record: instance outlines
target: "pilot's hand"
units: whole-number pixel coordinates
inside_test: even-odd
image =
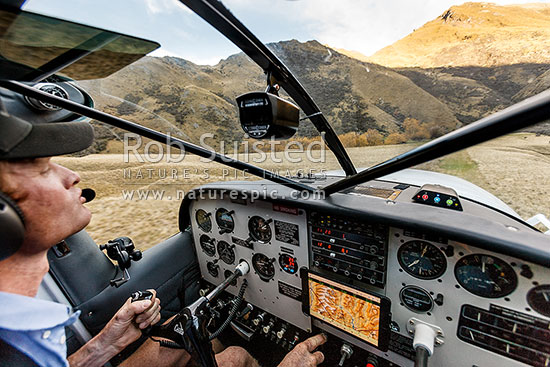
[[[132,302],[130,297],[113,317],[101,332],[100,335],[102,342],[112,346],[120,352],[122,350],[141,336],[141,330],[160,321],[160,299],[156,298],[156,293],[154,289],[147,290],[153,293],[153,297],[149,300],[143,300]]]
[[[319,351],[315,351],[315,349],[327,341],[326,335],[322,334],[317,335],[312,337],[295,346],[294,349],[287,354],[278,367],[314,367],[320,364],[324,361],[324,355]]]

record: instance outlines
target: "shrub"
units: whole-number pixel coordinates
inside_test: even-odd
[[[361,137],[362,138],[366,139],[366,145],[370,146],[377,145],[382,145],[384,141],[384,139],[380,132],[374,129],[368,129],[366,133],[362,134]]]
[[[420,140],[429,139],[430,135],[425,125],[421,124],[417,119],[411,118],[406,118],[403,123],[403,127],[405,135],[408,139],[413,140]]]
[[[407,139],[405,135],[401,133],[390,133],[386,138],[384,142],[384,144],[388,145],[401,144],[406,143],[407,141]]]

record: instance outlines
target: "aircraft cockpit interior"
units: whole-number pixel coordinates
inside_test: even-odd
[[[299,42],[266,47],[222,2],[214,0],[182,0],[176,4],[230,40],[242,53],[215,66],[194,66],[182,59],[145,56],[160,46],[155,42],[3,5],[0,11],[0,96],[3,108],[24,119],[51,123],[81,119],[96,122],[96,148],[110,154],[123,143],[122,133],[128,132],[174,151],[182,149],[197,160],[177,164],[201,169],[199,158],[209,158],[215,172],[228,168],[245,173],[231,179],[198,181],[172,204],[154,210],[151,201],[113,200],[100,209],[107,222],[92,222],[93,230],[110,231],[112,239],[98,243],[84,230],[53,247],[48,253],[50,268],[37,296],[65,304],[80,312],[80,319],[66,331],[68,354],[97,334],[123,302],[133,293],[155,288],[162,304],[163,325],[154,325],[141,339],[163,337],[171,340],[164,345],[191,350],[198,366],[216,367],[211,341],[242,346],[265,367],[275,366],[297,345],[315,334],[326,333],[328,341],[319,348],[325,358],[322,366],[356,367],[469,366],[550,366],[550,231],[544,233],[539,223],[523,220],[506,199],[454,175],[422,169],[422,165],[548,120],[550,92],[542,92],[495,113],[464,123],[452,120],[457,127],[432,138],[400,145],[380,144],[376,149],[396,149],[392,156],[362,169],[353,163],[363,155],[357,147],[348,148],[332,123],[354,100],[348,95],[334,103],[331,89],[319,81],[324,74],[350,79],[359,72],[384,78],[393,73],[361,60],[344,70],[345,77],[329,68],[330,62],[351,63],[346,56],[313,54],[322,44],[310,44],[311,60],[294,49]],[[318,135],[337,168],[288,176],[235,157],[231,157],[195,143],[202,129],[213,136],[245,134],[247,141],[285,141],[296,135],[306,143]],[[175,232],[144,252],[120,231],[118,212],[134,210],[145,213],[146,226],[135,215],[138,230],[162,231],[165,224],[156,218],[169,218]],[[115,192],[118,172],[132,176],[141,166],[155,171],[147,163],[130,161],[133,171],[124,171],[95,155],[83,166],[102,173],[105,192]],[[170,117],[171,110],[181,109],[182,116],[205,116],[206,121],[231,110],[231,124],[222,118],[211,125],[196,124]],[[377,96],[367,111],[388,121],[399,120],[388,102]],[[296,51],[296,68],[278,52],[277,47]],[[104,193],[92,186],[82,194],[98,203]],[[332,107],[317,106],[307,87],[325,86],[312,92]],[[508,186],[523,186],[511,173],[503,178]],[[190,85],[180,89],[167,83],[181,77]],[[548,161],[548,150],[539,150],[537,160]],[[548,135],[534,133],[523,139],[548,139]],[[238,75],[242,83],[234,87],[228,75]],[[167,74],[157,80],[148,74],[159,70]],[[260,76],[242,70],[252,63]],[[128,355],[127,351],[110,362],[114,366]],[[226,89],[235,88],[236,98],[227,98]],[[147,94],[134,90],[147,81]],[[406,69],[399,74],[410,76],[421,71]],[[116,87],[128,103],[109,91]],[[171,133],[187,125],[186,135]],[[418,94],[419,102],[436,100]],[[39,28],[51,37],[39,37]],[[315,68],[299,63],[316,62]],[[212,93],[204,91],[216,82]],[[407,124],[395,127],[395,135]],[[196,98],[187,106],[182,100]]]

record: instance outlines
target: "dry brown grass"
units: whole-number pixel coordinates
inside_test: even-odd
[[[182,163],[141,163],[135,160],[125,163],[121,154],[103,154],[78,158],[70,157],[57,157],[55,161],[80,173],[82,180],[81,187],[92,187],[97,191],[97,198],[89,206],[93,213],[92,221],[87,229],[97,243],[103,243],[115,237],[125,235],[131,237],[140,249],[146,249],[178,231],[177,219],[180,201],[176,197],[176,190],[187,190],[208,182],[243,179],[241,172],[230,169],[224,176],[224,165],[200,162],[199,157],[188,155]],[[550,204],[547,200],[550,195],[550,137],[531,134],[514,134],[466,150],[423,165],[419,167],[460,176],[486,189],[508,204],[525,219],[537,213],[550,214]],[[364,167],[376,164],[413,148],[412,144],[349,148],[349,153],[356,167]],[[318,172],[322,168],[327,170],[339,168],[335,157],[329,152],[325,163],[301,164],[288,162],[276,163],[269,160],[260,165],[267,169],[295,173],[297,169],[311,168]],[[122,190],[133,190],[138,189],[153,189],[166,190],[163,200],[122,199]],[[124,169],[132,169],[132,178],[124,177]],[[159,172],[167,169],[167,178],[159,177]],[[169,177],[172,169],[177,169],[177,177]],[[143,178],[135,177],[138,169],[142,170]],[[209,178],[205,178],[205,169],[208,169]],[[188,177],[182,177],[186,168]],[[282,153],[277,153],[277,158],[283,157]],[[250,181],[256,178],[248,177]]]

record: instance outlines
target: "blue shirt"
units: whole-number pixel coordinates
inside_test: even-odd
[[[25,354],[40,366],[51,367],[68,366],[66,346],[65,326],[72,324],[77,320],[80,312],[72,313],[70,307],[62,304],[5,292],[0,292],[0,338]]]

